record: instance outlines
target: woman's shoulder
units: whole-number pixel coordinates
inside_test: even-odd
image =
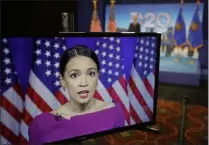
[[[96,107],[95,105],[96,111],[106,110],[107,109],[114,108],[115,107],[115,103],[111,102],[107,102],[99,100],[96,100]]]
[[[106,102],[105,101],[104,106],[106,109],[115,107],[117,105],[113,102]]]
[[[36,115],[31,122],[29,126],[29,132],[33,130],[37,130],[41,127],[40,126],[44,125],[44,122],[48,122],[50,119],[50,117],[49,112],[43,112],[43,113]]]
[[[114,106],[114,107],[111,108],[115,111],[112,111],[113,114],[115,114],[115,117],[119,117],[124,116],[123,105],[122,106],[121,102],[115,101],[113,102]]]
[[[123,105],[119,102],[114,102],[115,104],[115,109],[118,111],[123,112]]]
[[[37,122],[45,120],[49,118],[49,113],[51,112],[44,112],[40,114],[39,114],[34,117],[33,122]]]
[[[109,109],[114,110],[116,110],[117,111],[122,109],[122,106],[120,102],[116,101],[111,101],[113,102],[103,102],[101,106],[100,104],[101,107],[99,107],[103,110]]]
[[[109,120],[111,117],[114,122],[114,127],[120,127],[124,126],[125,122],[125,115],[123,110],[123,106],[121,102],[115,101],[111,102],[107,102],[106,104],[106,108],[107,112],[105,110],[106,114],[104,115],[108,115]]]

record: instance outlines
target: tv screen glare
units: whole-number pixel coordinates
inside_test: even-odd
[[[139,129],[155,123],[156,119],[157,88],[158,84],[160,34],[156,33],[133,33],[129,34],[125,33],[70,33],[68,34],[61,34],[56,37],[50,37],[26,38],[31,40],[31,44],[27,43],[27,49],[31,49],[25,56],[21,51],[22,59],[25,59],[25,63],[32,64],[30,68],[27,89],[24,101],[25,106],[23,115],[21,133],[23,137],[32,144],[62,144],[74,141],[88,139],[97,136],[133,129]],[[3,49],[10,49],[14,60],[15,55],[21,55],[18,51],[19,44],[14,41],[22,41],[18,38],[4,38],[4,40],[8,39],[7,44]],[[18,71],[18,62],[14,64]],[[25,47],[22,44],[21,48]]]

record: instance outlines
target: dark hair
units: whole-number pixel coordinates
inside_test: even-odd
[[[99,72],[100,68],[99,61],[97,56],[94,51],[91,50],[91,49],[84,45],[76,45],[76,46],[66,50],[63,54],[60,61],[60,72],[61,76],[64,76],[64,73],[66,65],[71,59],[79,55],[81,56],[85,56],[90,58],[96,63],[98,72]]]

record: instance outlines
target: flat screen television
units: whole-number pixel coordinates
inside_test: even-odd
[[[132,129],[143,129],[150,125],[156,124],[156,112],[158,84],[159,60],[159,51],[161,40],[161,34],[152,32],[154,33],[63,33],[56,36],[58,37],[48,37],[26,38],[32,40],[31,47],[27,46],[27,50],[31,48],[31,51],[27,51],[27,55],[22,56],[21,60],[27,57],[32,53],[30,73],[28,81],[28,85],[27,92],[24,99],[24,104],[23,119],[21,120],[20,135],[28,141],[28,127],[30,136],[34,136],[33,141],[42,140],[38,143],[49,144],[68,144],[75,141],[79,141],[107,134],[126,131]],[[73,67],[74,74],[67,73],[67,76],[74,78],[75,82],[71,80],[69,84],[73,82],[76,84],[76,76],[84,78],[81,82],[77,82],[79,86],[72,89],[68,87],[68,89],[64,88],[60,77],[61,73],[59,73],[60,67],[59,63],[62,55],[66,50],[71,49],[78,45],[84,47],[88,47],[98,58],[98,63],[100,66],[98,73],[98,80],[93,82],[93,76],[96,72],[90,72],[88,68],[87,71],[81,71],[91,65],[88,63],[93,61],[94,66],[91,66],[91,71],[96,68],[95,60],[87,58],[84,56],[75,61]],[[68,95],[85,83],[88,85],[96,82],[96,86],[92,86],[93,93],[86,98],[93,99],[105,104],[110,104],[109,108],[104,106],[98,109],[80,114],[75,110],[76,113],[68,118],[64,114],[59,114],[50,113],[50,111],[58,109],[62,105],[77,99]],[[66,55],[76,54],[77,57],[84,52],[75,50]],[[76,98],[82,102],[83,96]],[[20,38],[12,38],[9,42]],[[82,59],[87,61],[80,61],[83,63],[76,63]],[[92,101],[87,101],[82,104],[87,104]],[[19,47],[18,46],[13,43],[13,47]],[[7,48],[11,47],[8,42]],[[2,123],[7,125],[7,121]],[[15,54],[21,53],[17,51]],[[18,50],[13,48],[13,51]],[[71,84],[71,87],[76,85]]]

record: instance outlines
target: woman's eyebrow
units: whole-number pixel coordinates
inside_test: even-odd
[[[95,70],[96,72],[96,68],[88,68],[88,70]]]
[[[72,69],[67,72],[69,73],[73,71],[81,71],[78,69]]]
[[[78,72],[80,72],[80,70],[78,69],[72,69],[67,72],[69,73],[73,71]],[[95,70],[96,72],[96,68],[90,67],[92,68],[88,68],[87,71],[91,70]]]

